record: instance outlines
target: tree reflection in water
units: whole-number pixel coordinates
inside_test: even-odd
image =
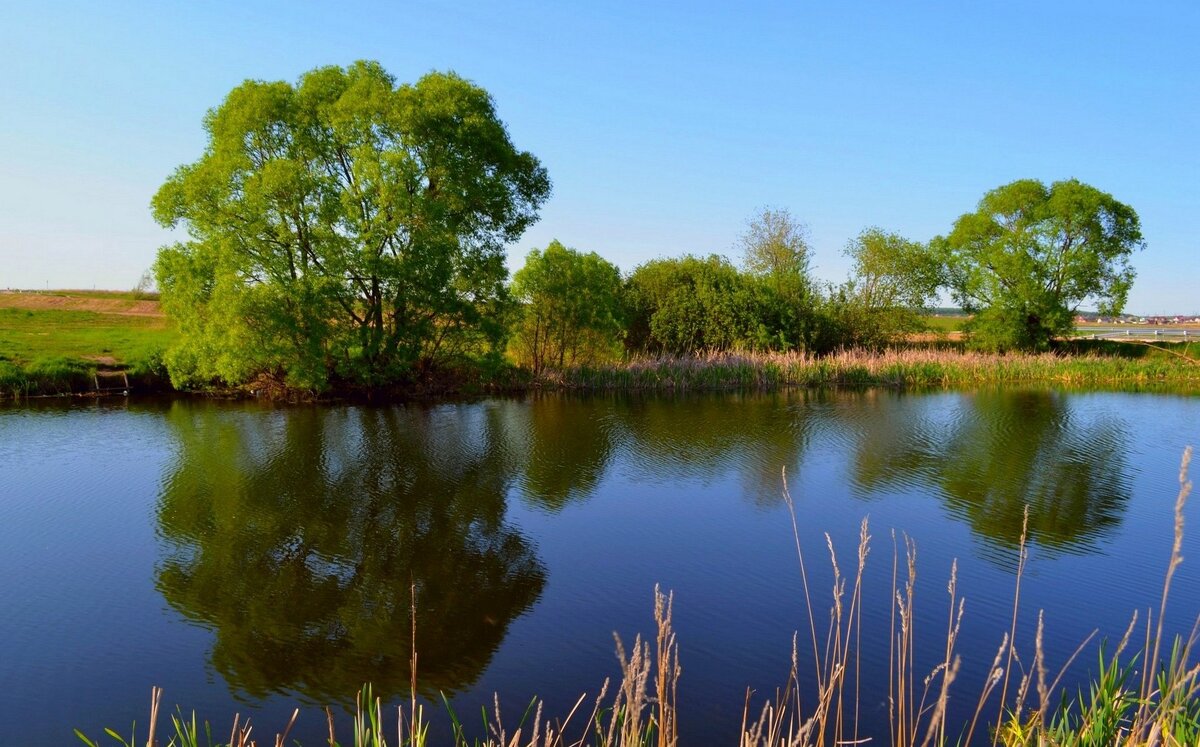
[[[170,550],[157,569],[157,585],[171,606],[215,632],[211,664],[233,687],[253,696],[294,690],[317,702],[339,700],[371,680],[383,696],[407,692],[412,638],[410,586],[415,588],[419,685],[426,694],[458,691],[473,684],[489,663],[512,621],[539,599],[548,575],[529,540],[504,521],[510,490],[539,510],[554,512],[597,493],[614,458],[636,480],[707,483],[737,475],[751,500],[768,506],[779,500],[779,467],[802,468],[810,447],[849,455],[849,475],[863,497],[906,488],[937,495],[981,536],[1010,551],[1020,536],[1023,507],[1029,502],[1031,539],[1052,550],[1088,550],[1119,521],[1129,499],[1125,427],[1119,418],[1089,411],[1076,400],[1053,392],[984,392],[924,398],[877,390],[684,397],[555,397],[434,407],[324,408],[260,411],[176,402],[167,417],[179,449],[157,505],[159,526]]]
[[[554,394],[535,397],[526,410],[529,419],[520,430],[525,436],[522,486],[526,499],[543,510],[556,513],[569,503],[585,501],[594,493],[612,456],[613,440],[610,399],[602,397],[567,397]]]
[[[715,481],[731,471],[739,474],[746,495],[757,504],[768,506],[781,502],[781,467],[797,464],[807,445],[811,403],[827,399],[829,393],[798,390],[767,394],[719,393],[670,397],[627,394],[575,397],[551,395],[536,398],[521,429],[525,434],[522,487],[527,501],[552,513],[571,503],[590,499],[619,448],[639,479],[662,482]]]
[[[179,445],[177,461],[167,478],[157,507],[160,530],[172,549],[157,569],[157,586],[171,606],[216,634],[210,662],[231,686],[255,697],[291,689],[316,702],[338,701],[369,680],[384,697],[408,691],[412,639],[412,604],[415,600],[419,687],[425,694],[452,693],[473,683],[489,662],[512,620],[533,605],[543,590],[547,574],[528,540],[504,523],[507,490],[514,470],[497,408],[327,408],[255,413],[177,403],[168,416]]]
[[[1111,414],[1089,415],[1069,406],[1067,394],[1050,391],[993,391],[959,395],[950,419],[940,422],[918,398],[885,398],[868,426],[862,428],[851,471],[857,485],[873,493],[894,486],[914,483],[938,490],[954,515],[964,518],[979,535],[1003,547],[1014,548],[1020,540],[1025,504],[1029,505],[1029,539],[1050,550],[1069,551],[1088,550],[1119,523],[1131,493],[1127,477],[1127,435],[1122,422]]]
[[[679,483],[694,481],[714,482],[733,472],[741,481],[745,498],[758,506],[770,507],[782,503],[781,468],[794,469],[800,462],[811,441],[817,409],[838,395],[829,391],[794,389],[771,393],[717,393],[681,395],[677,398],[654,396],[632,396],[618,401],[614,425],[620,429],[622,442],[629,448],[632,465],[642,479]]]

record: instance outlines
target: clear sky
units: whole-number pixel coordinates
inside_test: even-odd
[[[649,258],[689,253],[730,255],[748,217],[762,206],[786,207],[810,228],[818,277],[841,281],[848,269],[841,250],[863,227],[876,225],[922,241],[945,231],[989,189],[1019,178],[1082,179],[1136,208],[1148,246],[1134,258],[1139,273],[1127,309],[1141,314],[1200,311],[1200,2],[700,2],[254,2],[4,2],[0,4],[0,288],[131,288],[171,236],[151,220],[148,201],[174,166],[197,159],[204,145],[201,116],[244,78],[290,80],[316,66],[376,58],[402,82],[432,70],[453,70],[490,91],[515,143],[542,159],[555,185],[539,221],[509,253],[515,269],[529,249],[557,238],[569,246],[598,252],[626,270]]]

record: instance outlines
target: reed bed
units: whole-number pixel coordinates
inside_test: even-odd
[[[924,348],[910,348],[879,351],[847,350],[822,356],[799,353],[705,353],[685,357],[665,356],[636,358],[623,363],[545,372],[534,384],[549,388],[592,390],[767,390],[788,387],[811,387],[841,385],[868,385],[898,387],[966,387],[997,384],[1057,384],[1071,386],[1138,386],[1162,384],[1200,385],[1200,363],[1185,357],[1159,356],[1132,358],[1095,354],[1004,354]]]
[[[791,669],[785,685],[760,705],[747,689],[737,747],[835,747],[843,745],[886,744],[896,747],[983,745],[1014,747],[1181,747],[1200,744],[1200,665],[1195,662],[1200,619],[1189,636],[1165,640],[1164,619],[1174,574],[1182,561],[1184,510],[1192,485],[1188,477],[1191,447],[1183,455],[1174,510],[1174,531],[1158,609],[1140,622],[1136,613],[1113,652],[1099,651],[1099,671],[1086,692],[1068,693],[1059,686],[1066,671],[1089,643],[1085,640],[1056,673],[1049,670],[1043,646],[1043,619],[1039,613],[1033,652],[1018,652],[1015,644],[1027,549],[1024,530],[1018,549],[1010,629],[1004,632],[976,698],[972,718],[964,723],[950,723],[947,705],[965,656],[987,656],[986,652],[960,652],[956,646],[964,612],[954,564],[950,569],[945,633],[935,665],[928,672],[917,669],[915,626],[916,544],[893,534],[891,622],[888,638],[888,733],[867,735],[860,724],[859,666],[864,646],[884,643],[862,638],[863,576],[872,544],[867,520],[862,522],[852,573],[844,574],[828,534],[825,548],[834,569],[828,613],[820,612],[813,602],[794,506],[784,478],[784,497],[791,516],[808,619],[793,640]],[[469,737],[447,702],[453,747],[673,747],[678,746],[677,691],[682,672],[672,620],[673,598],[654,588],[655,639],[636,639],[629,649],[615,639],[622,679],[614,688],[606,679],[595,699],[581,696],[564,719],[547,719],[539,701],[530,704],[514,729],[506,726],[497,696],[482,735]],[[358,696],[347,742],[340,742],[335,716],[326,708],[329,747],[424,747],[432,743],[423,705],[415,698],[418,655],[413,651],[412,700],[396,707],[394,719],[385,719],[383,704],[366,685]],[[156,736],[162,690],[153,688],[147,747],[163,744],[184,747],[214,744],[211,729],[176,709],[165,743]],[[251,747],[257,744],[251,724],[235,716],[226,746]],[[801,680],[811,676],[818,696],[806,707],[801,703]],[[272,743],[282,747],[298,716],[298,709]],[[802,672],[800,650],[812,646],[813,670]],[[107,729],[107,737],[126,747],[142,743]],[[77,736],[90,747],[99,745],[76,729]]]

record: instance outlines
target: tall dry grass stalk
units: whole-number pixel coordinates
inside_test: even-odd
[[[1018,548],[1018,558],[1012,609],[1011,624],[1007,639],[1010,643],[1007,649],[1006,660],[999,700],[999,710],[997,716],[996,723],[1001,723],[1005,716],[1005,710],[1008,706],[1007,696],[1009,680],[1013,670],[1013,663],[1017,658],[1016,649],[1018,613],[1020,606],[1021,582],[1028,557],[1026,542],[1028,534],[1029,507],[1026,503],[1023,514],[1022,528]],[[998,743],[1000,731],[996,729],[992,741],[993,746]],[[1017,702],[1018,712],[1021,704]]]
[[[1160,653],[1164,638],[1163,627],[1171,584],[1177,569],[1183,560],[1184,511],[1193,483],[1187,478],[1193,449],[1189,446],[1183,454],[1179,474],[1179,489],[1174,508],[1173,543],[1165,573],[1157,623],[1151,642],[1143,650],[1151,653],[1143,669],[1144,673],[1140,689],[1139,706],[1130,726],[1128,744],[1158,743],[1172,744],[1173,726],[1191,705],[1200,686],[1200,665],[1191,665],[1192,655],[1200,626],[1200,617],[1187,640],[1175,640],[1170,661],[1161,671]],[[1148,615],[1147,630],[1151,626]]]
[[[791,518],[814,655],[817,696],[812,707],[804,711],[799,697],[798,653],[794,639],[792,665],[787,685],[762,707],[757,719],[751,722],[744,714],[741,743],[745,747],[753,745],[848,745],[872,741],[861,733],[861,687],[863,579],[872,539],[865,518],[860,526],[852,585],[841,569],[832,539],[824,535],[833,573],[829,619],[822,646],[818,641],[815,609],[811,602],[804,556],[797,525],[795,504],[784,476],[783,496]],[[902,565],[896,540],[893,534],[892,606],[889,638],[888,703],[890,743],[898,746],[946,743],[946,717],[950,686],[957,676],[961,661],[955,652],[964,606],[958,596],[956,565],[952,567],[948,589],[950,600],[947,632],[942,660],[932,671],[920,676],[916,669],[915,596],[917,572],[916,544],[905,536]]]

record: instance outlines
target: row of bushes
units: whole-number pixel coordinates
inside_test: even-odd
[[[515,274],[512,290],[517,303],[510,326],[509,355],[536,375],[544,369],[610,363],[646,355],[687,355],[728,351],[826,353],[839,349],[865,347],[877,350],[923,328],[922,308],[932,299],[937,280],[934,270],[921,271],[922,247],[898,236],[873,229],[859,237],[848,252],[855,260],[855,276],[842,285],[822,287],[808,275],[806,247],[777,247],[765,258],[749,252],[741,268],[719,255],[657,259],[639,265],[627,276],[594,252],[584,254],[555,242],[528,255],[525,266]]]

